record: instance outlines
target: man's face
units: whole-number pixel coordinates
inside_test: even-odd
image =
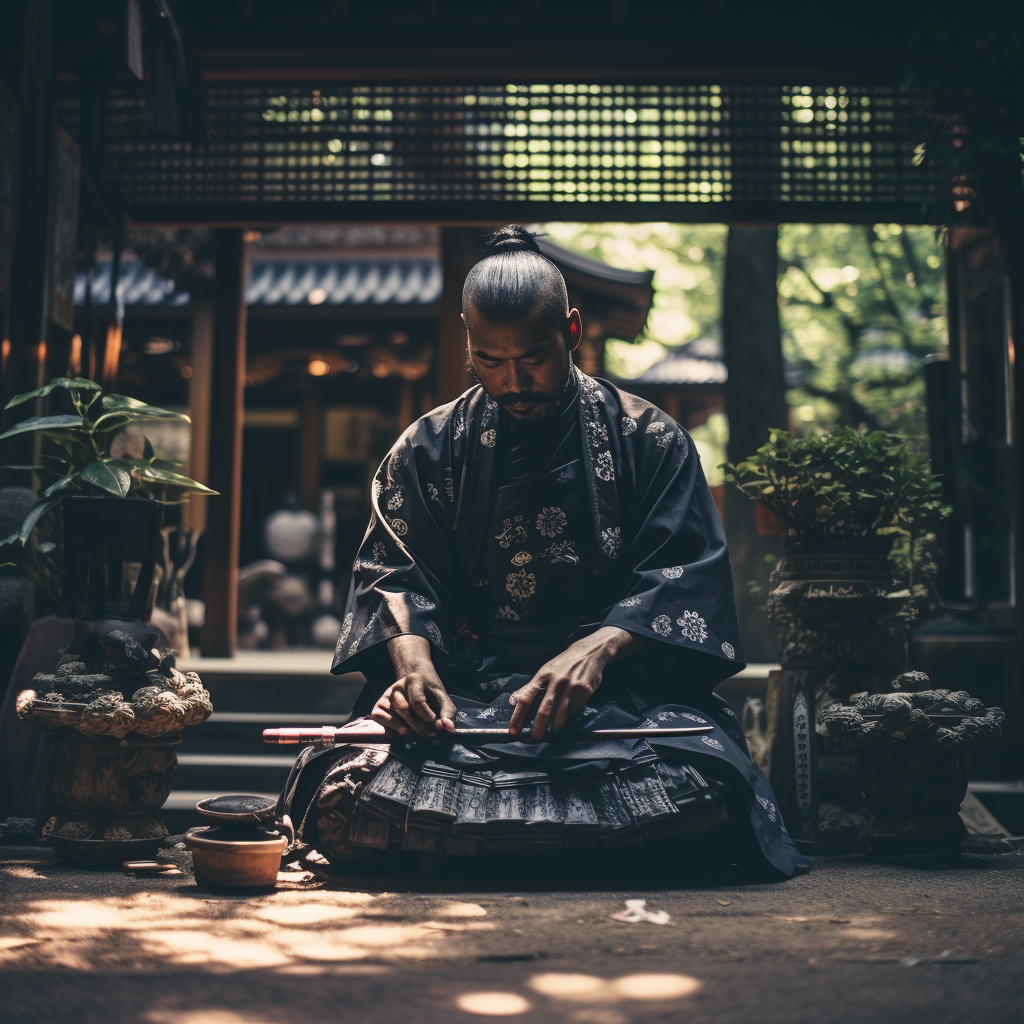
[[[539,419],[551,413],[565,386],[571,362],[570,350],[582,333],[579,312],[574,308],[559,326],[552,323],[550,318],[529,318],[513,323],[491,323],[470,308],[463,317],[467,327],[470,364],[486,392],[513,417],[519,419]]]

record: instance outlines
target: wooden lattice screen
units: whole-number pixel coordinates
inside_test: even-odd
[[[210,86],[206,98],[214,135],[204,148],[155,138],[145,92],[115,92],[109,96],[106,120],[104,183],[139,220],[382,219],[495,214],[545,217],[710,220],[742,219],[921,219],[924,202],[938,190],[919,158],[918,140],[929,105],[923,92],[884,86],[725,84],[423,84]],[[75,103],[64,103],[65,124],[74,129]]]

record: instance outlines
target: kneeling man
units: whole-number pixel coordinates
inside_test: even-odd
[[[726,541],[694,447],[686,433],[657,407],[577,370],[571,356],[583,333],[579,311],[568,308],[565,280],[523,228],[499,230],[465,282],[462,304],[471,366],[479,383],[456,401],[428,413],[404,432],[374,477],[369,527],[356,560],[333,672],[363,671],[368,681],[354,710],[401,734],[389,748],[342,746],[303,752],[281,804],[301,821],[300,834],[335,862],[370,857],[383,848],[468,854],[651,843],[683,852],[714,849],[716,857],[760,860],[789,875],[799,861],[763,774],[751,763],[737,718],[711,689],[744,667]],[[706,735],[629,741],[561,741],[562,728],[687,726],[696,723],[714,726]],[[451,735],[464,726],[506,726],[524,741],[471,747]]]

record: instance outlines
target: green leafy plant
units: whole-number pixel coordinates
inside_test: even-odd
[[[64,496],[75,495],[154,499],[166,504],[181,502],[189,492],[215,496],[216,492],[181,473],[179,464],[159,458],[138,424],[156,420],[189,421],[186,415],[146,404],[121,394],[104,394],[99,384],[87,379],[61,377],[32,392],[13,397],[6,409],[59,392],[67,393],[69,412],[23,419],[0,436],[0,442],[20,435],[39,434],[43,439],[42,465],[34,467],[39,475],[57,477],[45,487],[17,533],[0,540],[0,555],[7,556],[2,564],[15,566],[53,598],[59,591],[60,572],[49,556],[55,544],[39,537],[39,527]]]
[[[724,466],[726,480],[751,498],[762,502],[784,522],[791,537],[880,538],[895,535],[913,539],[927,526],[951,514],[951,509],[940,501],[938,477],[931,473],[924,458],[912,452],[903,438],[880,431],[870,432],[845,427],[797,438],[780,429],[771,430],[769,442],[748,459]]]

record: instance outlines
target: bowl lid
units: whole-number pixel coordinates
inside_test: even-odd
[[[237,823],[251,821],[254,817],[261,820],[272,818],[277,802],[276,798],[248,794],[237,794],[212,797],[199,801],[196,806],[197,812],[205,817],[220,821]]]

